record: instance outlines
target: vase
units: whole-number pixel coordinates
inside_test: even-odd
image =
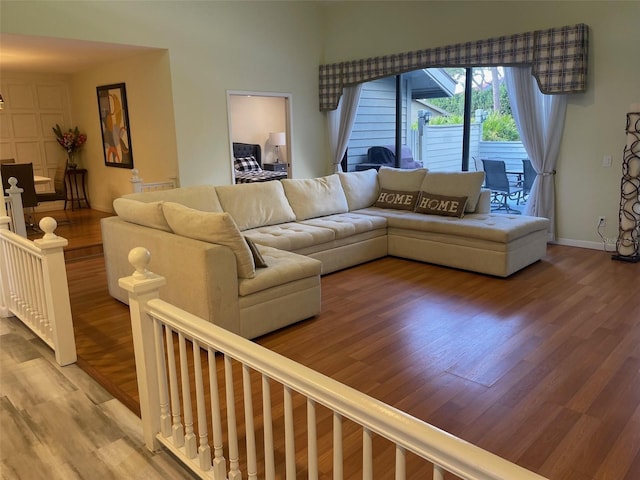
[[[69,169],[76,169],[78,166],[76,162],[75,163],[74,153],[70,152],[68,152],[68,163],[67,165]]]

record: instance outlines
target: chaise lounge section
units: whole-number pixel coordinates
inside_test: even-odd
[[[112,296],[126,303],[127,295],[118,285],[118,278],[132,274],[126,257],[132,248],[143,245],[152,252],[151,269],[169,280],[160,297],[186,310],[247,338],[253,338],[320,313],[320,275],[325,274],[389,255],[502,277],[506,277],[542,258],[546,252],[548,220],[543,218],[489,213],[490,192],[482,189],[483,172],[428,173],[425,169],[404,170],[384,167],[379,169],[335,174],[313,179],[292,179],[254,184],[188,187],[171,190],[127,195],[114,201],[116,216],[102,219],[102,228],[109,289]]]

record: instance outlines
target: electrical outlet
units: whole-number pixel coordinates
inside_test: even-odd
[[[602,162],[602,166],[605,167],[611,167],[612,165],[612,156],[610,155],[605,155],[603,158]]]
[[[603,216],[599,216],[598,219],[597,223],[597,227],[604,227],[606,224],[606,218]]]

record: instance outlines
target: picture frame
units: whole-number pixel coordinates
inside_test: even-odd
[[[133,169],[133,158],[125,83],[110,84],[96,87],[102,137],[105,166]]]

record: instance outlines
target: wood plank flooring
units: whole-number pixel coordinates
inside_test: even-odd
[[[549,478],[573,480],[602,479],[630,480],[640,478],[640,265],[613,261],[606,252],[550,245],[547,257],[506,280],[394,258],[386,258],[322,277],[322,312],[319,316],[257,339],[258,343]],[[80,367],[96,378],[107,390],[137,413],[138,401],[127,307],[108,297],[102,256],[68,262],[68,273]]]

